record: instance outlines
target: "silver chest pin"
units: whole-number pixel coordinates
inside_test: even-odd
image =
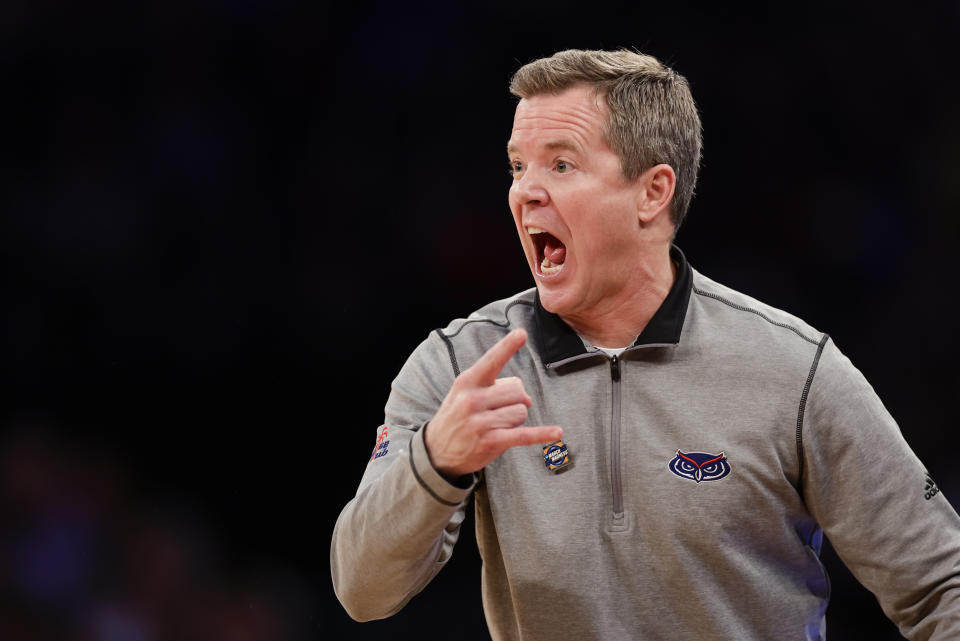
[[[548,470],[556,472],[568,466],[572,462],[567,446],[561,439],[552,443],[543,446],[543,454],[544,462]]]

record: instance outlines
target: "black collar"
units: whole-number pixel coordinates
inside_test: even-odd
[[[672,344],[679,343],[692,287],[692,271],[680,249],[674,245],[670,251],[671,258],[678,265],[676,278],[668,294],[659,308],[636,340],[633,346]],[[537,291],[534,302],[540,350],[543,362],[548,365],[560,362],[587,353],[583,342],[577,333],[558,316],[543,308]]]

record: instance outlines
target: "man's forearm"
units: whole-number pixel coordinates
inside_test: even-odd
[[[335,593],[352,618],[361,621],[384,618],[397,612],[432,579],[451,555],[464,515],[464,504],[472,491],[472,485],[462,488],[451,485],[430,466],[421,432],[399,430],[391,432],[390,460],[377,461],[378,473],[373,479],[370,468],[356,496],[342,511],[335,527],[331,547],[331,570]]]

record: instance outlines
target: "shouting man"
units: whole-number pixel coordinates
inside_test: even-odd
[[[519,99],[507,150],[513,179],[508,202],[536,287],[495,303],[430,334],[408,360],[393,384],[375,449],[355,497],[339,515],[330,558],[336,593],[351,616],[362,621],[392,615],[427,584],[450,557],[470,495],[475,497],[477,536],[483,563],[483,603],[494,640],[669,639],[723,640],[822,639],[830,585],[818,557],[824,532],[858,579],[877,596],[885,612],[909,639],[960,639],[960,522],[863,376],[825,335],[797,318],[716,283],[692,268],[673,240],[693,197],[701,149],[701,122],[685,79],[652,57],[636,53],[570,50],[530,63],[514,74],[510,89]]]

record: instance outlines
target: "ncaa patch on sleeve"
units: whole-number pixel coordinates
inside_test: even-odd
[[[370,461],[385,456],[388,452],[389,441],[388,438],[388,429],[387,425],[381,425],[377,431],[377,438],[376,443],[370,458]]]

